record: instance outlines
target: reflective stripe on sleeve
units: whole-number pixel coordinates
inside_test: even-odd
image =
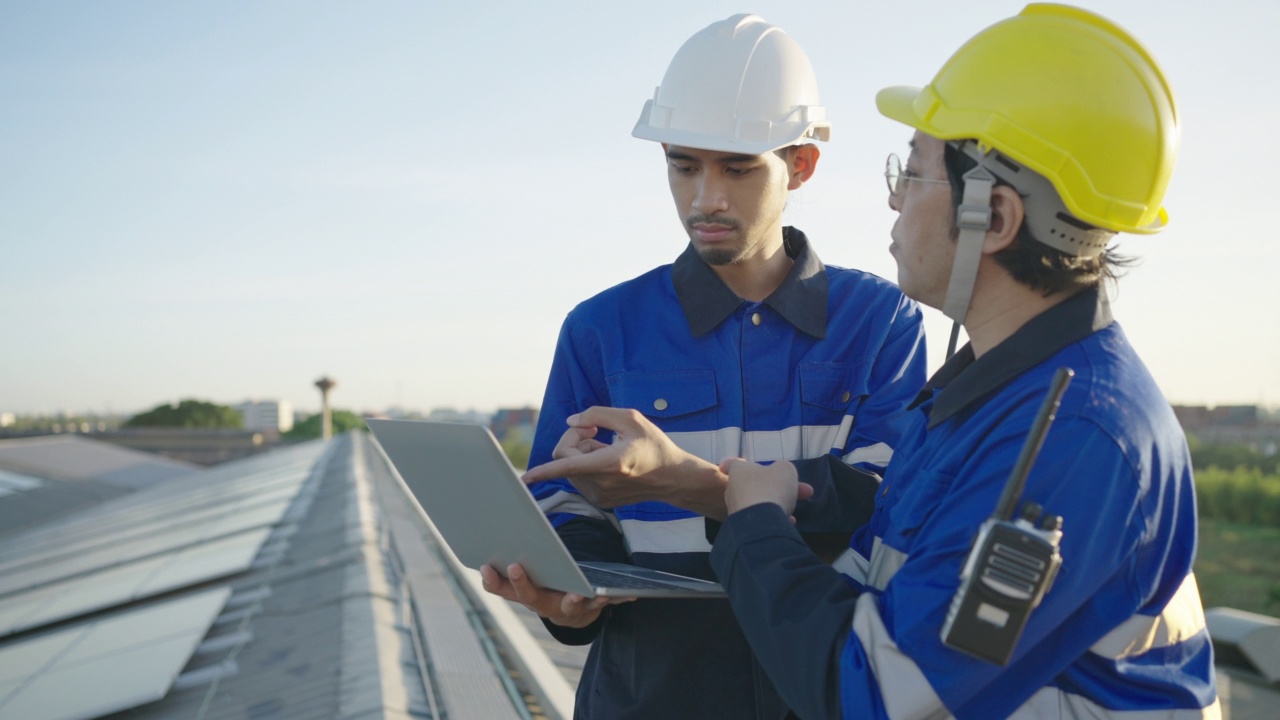
[[[870,561],[855,550],[851,548],[843,552],[832,564],[832,567],[845,576],[864,586],[868,584],[868,573],[870,566]]]
[[[853,618],[853,630],[860,643],[875,677],[888,717],[896,719],[925,720],[940,720],[951,716],[916,663],[900,651],[881,620],[877,597],[865,593],[858,599]]]
[[[1081,718],[1092,720],[1222,720],[1221,703],[1217,699],[1210,707],[1195,709],[1177,708],[1153,710],[1114,710],[1103,707],[1081,696],[1068,693],[1054,687],[1045,687],[1040,690],[1010,716],[1010,720],[1075,720]]]
[[[544,514],[561,513],[566,513],[598,519],[607,519],[605,513],[578,494],[561,490],[537,502]]]
[[[1110,632],[1089,649],[1094,653],[1110,659],[1120,659],[1140,654],[1156,648],[1168,647],[1183,642],[1205,630],[1206,624],[1198,588],[1193,574],[1188,574],[1179,589],[1158,616],[1135,615]]]
[[[874,539],[867,577],[866,586],[882,592],[895,574],[906,562],[909,556],[905,553],[883,543],[879,536]]]
[[[847,464],[868,463],[878,465],[882,467],[887,465],[893,456],[893,449],[885,443],[877,443],[873,445],[858,448],[845,455],[843,459]]]
[[[711,547],[706,538],[706,526],[704,517],[696,517],[663,521],[648,521],[624,519],[620,522],[630,553],[667,553],[710,552]]]

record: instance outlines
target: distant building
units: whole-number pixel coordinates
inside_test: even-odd
[[[367,413],[366,416],[373,417],[383,417],[391,419],[423,419],[423,414],[418,410],[410,410],[397,405],[384,410],[381,414]]]
[[[1276,414],[1258,405],[1186,406],[1175,405],[1173,410],[1185,432],[1206,443],[1244,445],[1267,455],[1274,455],[1280,451],[1280,421]]]
[[[245,430],[262,431],[273,431],[279,433],[288,432],[294,425],[294,415],[292,406],[288,401],[278,400],[247,400],[232,407],[242,415]]]
[[[527,443],[532,443],[539,412],[537,408],[526,407],[515,409],[500,409],[494,414],[489,426],[494,435],[501,441],[509,441]]]
[[[0,412],[0,428],[13,426],[16,421],[16,417],[14,413],[10,412]]]
[[[426,419],[435,422],[449,422],[486,425],[490,425],[491,415],[473,410],[459,411],[452,408],[437,408],[430,411]]]

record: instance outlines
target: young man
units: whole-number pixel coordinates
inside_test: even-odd
[[[1175,161],[1178,130],[1173,96],[1154,60],[1132,36],[1099,16],[1063,5],[1030,5],[1019,15],[982,31],[955,53],[927,88],[889,87],[876,97],[881,113],[916,129],[905,168],[889,158],[890,206],[899,213],[891,248],[904,292],[962,322],[972,342],[945,363],[913,404],[913,425],[895,453],[876,499],[875,515],[834,569],[813,558],[788,521],[798,487],[788,462],[764,466],[728,460],[727,517],[715,544],[711,561],[753,648],[786,701],[804,718],[1077,718],[1218,718],[1210,643],[1192,570],[1197,521],[1189,453],[1172,411],[1110,314],[1104,288],[1119,262],[1107,245],[1115,232],[1158,232],[1167,218],[1160,204]],[[977,642],[942,637],[977,530],[993,513],[1053,378],[1064,367],[1075,371],[1021,496],[1027,519],[1051,542],[1060,517],[1062,568],[1014,643],[1018,608],[986,601],[956,615]],[[974,584],[1035,587],[1022,562],[1006,563],[1007,543],[973,571]]]
[[[672,195],[690,244],[677,260],[589,299],[570,312],[561,331],[530,462],[535,468],[525,477],[575,557],[628,563],[711,579],[707,557],[717,518],[724,518],[724,476],[716,464],[728,456],[881,467],[898,440],[903,409],[924,382],[923,334],[918,308],[887,281],[857,271],[824,266],[801,231],[781,224],[788,194],[812,178],[820,153],[810,140],[826,140],[829,129],[808,58],[783,31],[754,16],[737,15],[693,35],[678,52],[632,134],[661,144]],[[782,718],[788,712],[754,660],[725,600],[642,600],[613,606],[532,586],[519,566],[484,570],[487,589],[538,611],[558,640],[573,644],[594,642],[578,689],[576,715],[583,718]],[[849,499],[874,492],[874,481],[858,478],[848,484],[818,483],[814,498],[796,511],[798,527],[812,539],[850,532],[869,517],[869,503]],[[617,430],[613,445],[595,431],[597,422]]]

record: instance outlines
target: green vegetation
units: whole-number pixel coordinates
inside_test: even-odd
[[[321,437],[322,431],[322,417],[320,413],[316,413],[299,422],[290,430],[282,435],[283,439],[296,441],[317,439]],[[352,429],[364,430],[366,426],[363,418],[358,414],[344,410],[333,410],[331,419],[332,425],[332,431],[335,436]]]
[[[1280,555],[1275,549],[1280,546],[1280,527],[1264,527],[1201,517],[1200,536],[1195,571],[1204,607],[1228,607],[1273,616],[1280,616]]]
[[[531,443],[519,439],[518,437],[509,436],[501,441],[502,448],[514,467],[521,470],[527,469],[529,457],[531,452]]]
[[[1192,436],[1187,436],[1192,456],[1193,466],[1197,471],[1214,467],[1226,469],[1246,468],[1260,471],[1270,475],[1280,475],[1280,455],[1268,456],[1246,445],[1236,444],[1207,444]]]
[[[202,401],[188,399],[180,401],[177,405],[162,404],[149,411],[133,416],[122,426],[128,428],[149,427],[165,427],[223,429],[243,429],[243,419],[239,412],[230,407]]]
[[[1195,474],[1197,500],[1200,518],[1200,534],[1195,571],[1204,607],[1228,607],[1273,616],[1280,616],[1280,554],[1275,551],[1280,545],[1280,456],[1268,456],[1243,445],[1205,444],[1189,436]]]
[[[0,429],[0,434],[15,434],[78,432],[86,433],[118,430],[127,418],[119,415],[88,413],[62,413],[55,415],[20,415],[15,418],[13,423]]]
[[[1276,528],[1280,528],[1280,475],[1264,474],[1262,470],[1241,466],[1229,471],[1214,466],[1197,470],[1195,476],[1197,500],[1200,517]]]

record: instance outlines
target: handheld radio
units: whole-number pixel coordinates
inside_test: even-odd
[[[1007,664],[1032,610],[1038,605],[1054,580],[1061,563],[1058,547],[1062,536],[1062,517],[1045,513],[1037,503],[1028,502],[1018,511],[1021,495],[1031,467],[1042,446],[1062,397],[1074,373],[1065,367],[1058,370],[992,516],[981,525],[961,573],[961,583],[953,600],[941,632],[942,641],[949,646],[1001,666]]]

